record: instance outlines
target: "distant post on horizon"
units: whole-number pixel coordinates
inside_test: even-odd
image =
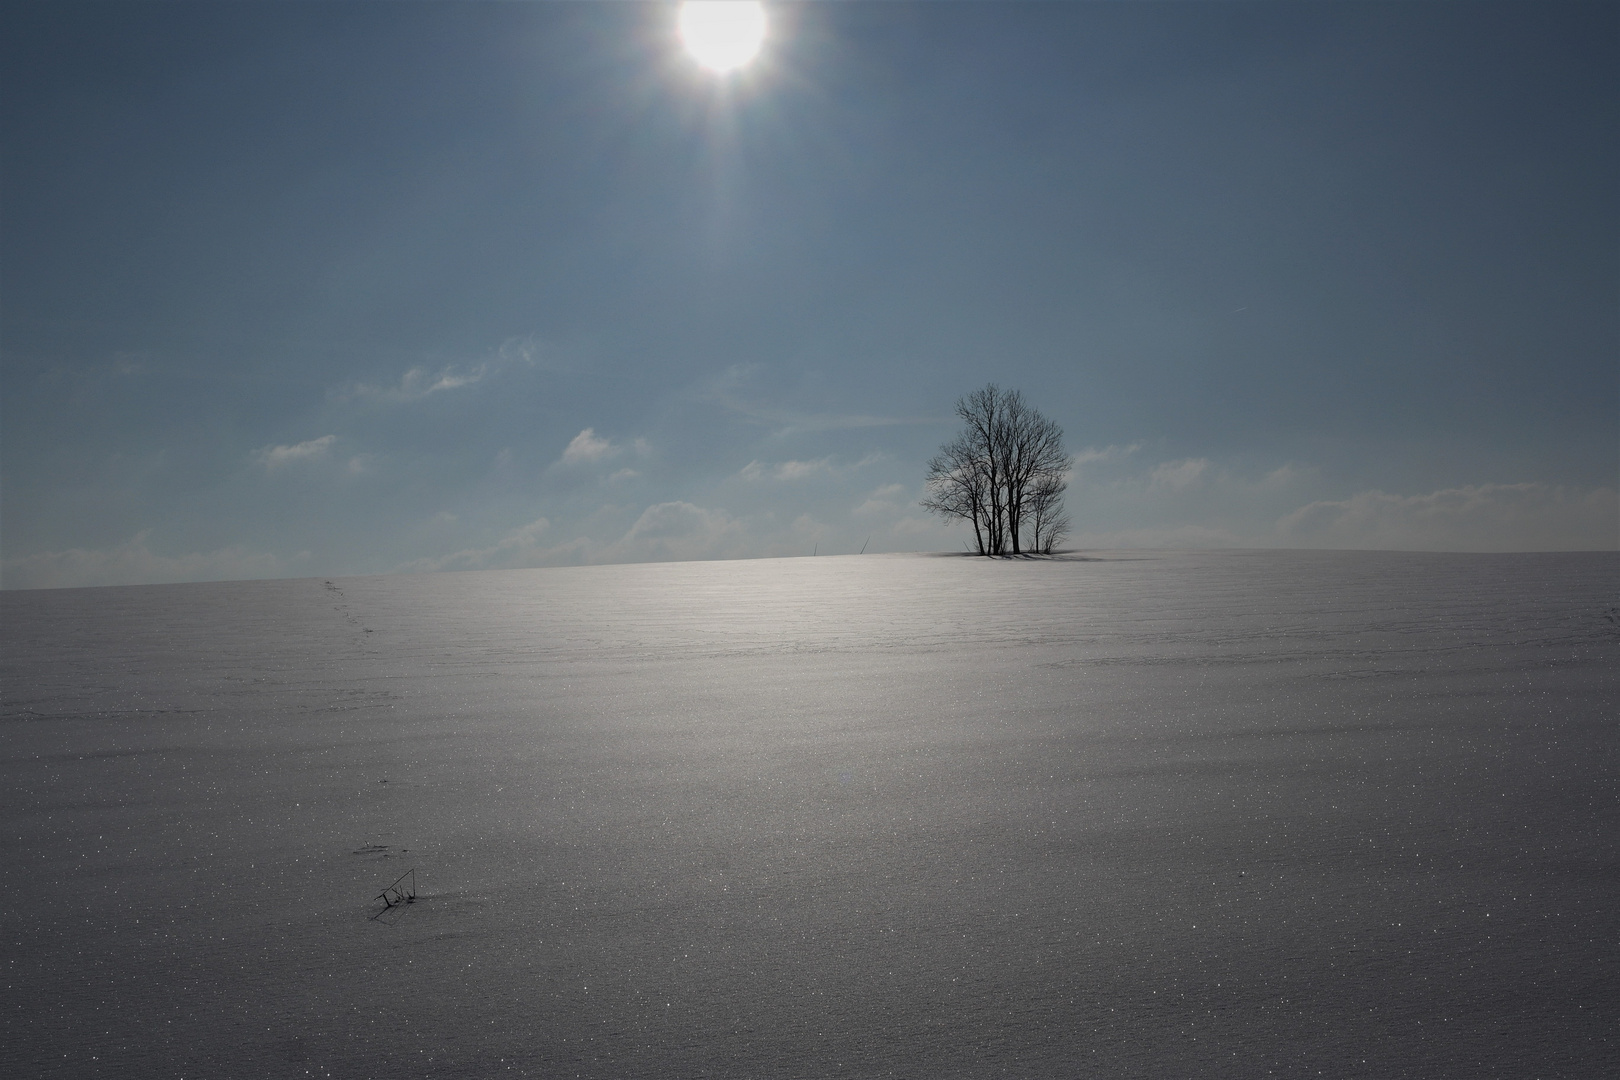
[[[955,410],[965,427],[929,461],[926,482],[928,493],[921,506],[943,517],[964,519],[972,523],[978,555],[1051,554],[1071,526],[1062,499],[1072,461],[1064,446],[1062,428],[1025,402],[1018,390],[1005,390],[991,383],[958,399]]]

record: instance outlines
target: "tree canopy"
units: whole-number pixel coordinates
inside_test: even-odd
[[[1062,428],[1025,402],[1018,390],[1004,390],[991,383],[958,399],[955,412],[964,423],[963,430],[928,462],[927,495],[921,505],[935,514],[971,521],[979,554],[986,555],[1049,553],[1070,528],[1061,497],[1067,485],[1065,475],[1072,462],[1064,447]]]

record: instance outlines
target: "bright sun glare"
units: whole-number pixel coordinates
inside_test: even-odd
[[[766,17],[762,4],[751,0],[689,0],[682,5],[679,17],[679,32],[685,47],[697,62],[716,72],[727,72],[743,66],[757,55],[766,34]]]

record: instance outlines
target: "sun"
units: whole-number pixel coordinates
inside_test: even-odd
[[[680,36],[687,50],[698,63],[717,73],[729,72],[745,65],[757,55],[766,35],[767,23],[763,5],[752,0],[689,0],[681,6],[678,22]]]

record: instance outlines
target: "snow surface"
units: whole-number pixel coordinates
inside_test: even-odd
[[[0,1067],[5,1076],[1107,1076],[1620,1076],[1617,760],[1620,674],[1620,557],[1609,554],[1499,555],[1225,551],[1002,562],[943,556],[838,557],[4,593],[2,598],[5,989]],[[419,901],[385,911],[376,895],[415,867]]]

